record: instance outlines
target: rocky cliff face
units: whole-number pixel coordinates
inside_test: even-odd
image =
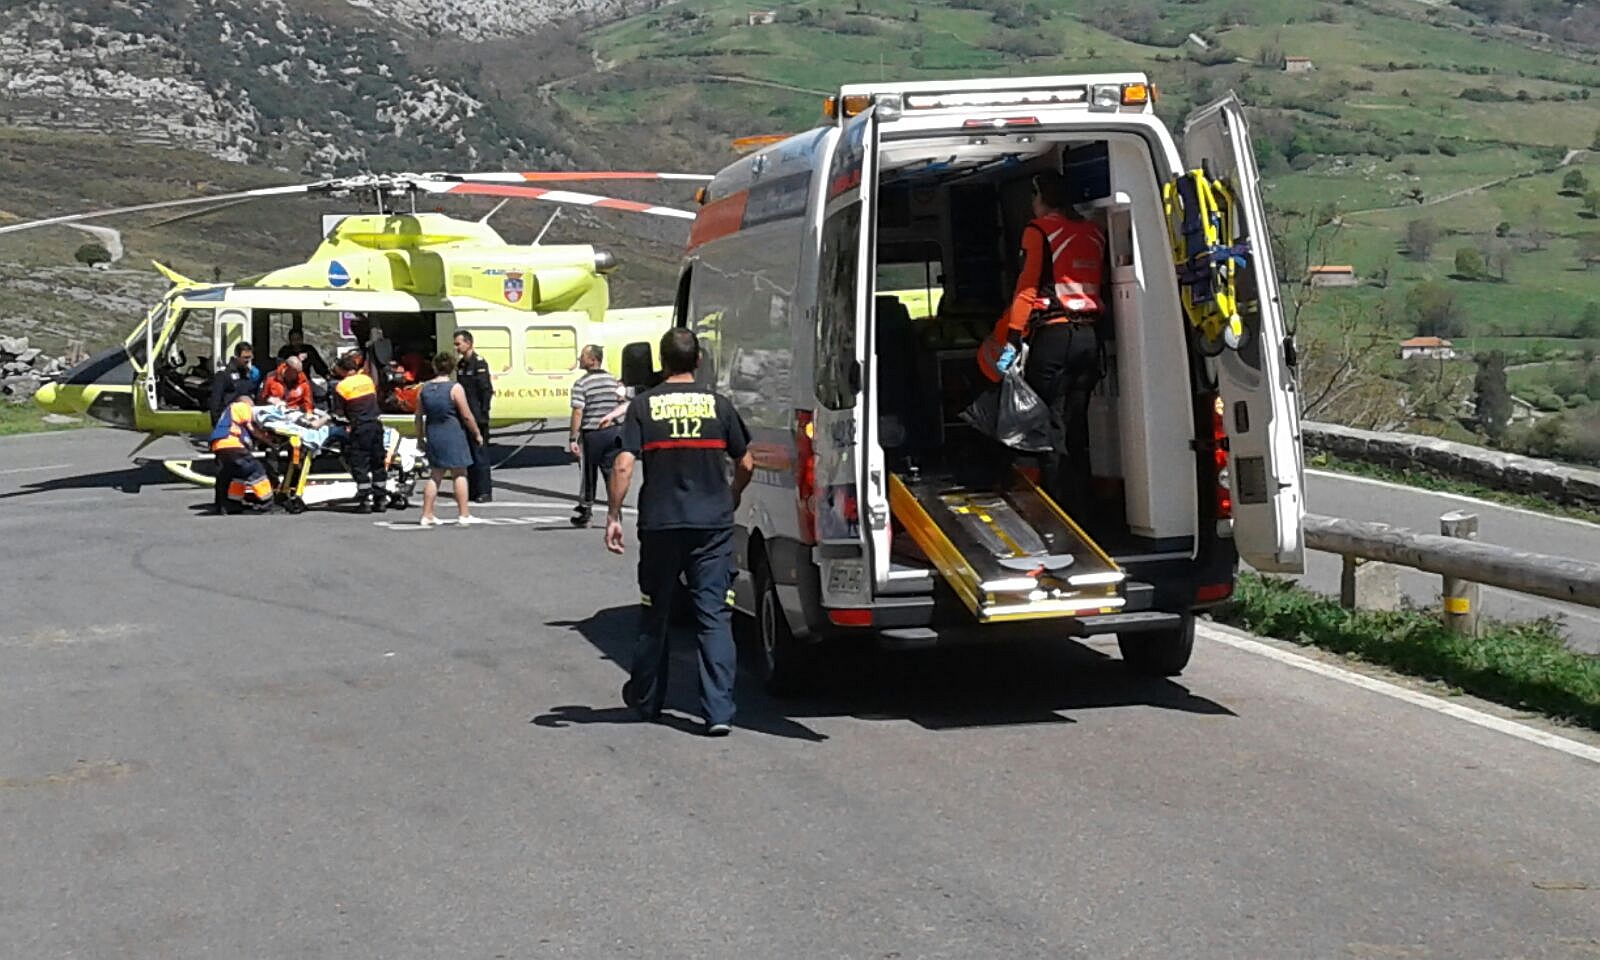
[[[439,41],[462,44],[523,34],[559,15],[596,12],[610,0],[338,0],[36,0],[0,9],[0,125],[106,133],[150,143],[189,148],[237,162],[261,162],[308,173],[411,166],[463,168],[502,162],[550,163],[561,159],[552,144],[533,142],[517,117],[493,103],[467,63],[423,66],[418,54]]]

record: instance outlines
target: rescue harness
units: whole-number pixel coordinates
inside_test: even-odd
[[[1249,242],[1232,243],[1238,206],[1233,192],[1222,178],[1213,178],[1207,169],[1196,169],[1177,175],[1163,187],[1163,199],[1183,309],[1190,325],[1195,328],[1207,355],[1215,355],[1225,348],[1238,349],[1244,338],[1243,322],[1238,312],[1236,277],[1248,266],[1250,253]]]

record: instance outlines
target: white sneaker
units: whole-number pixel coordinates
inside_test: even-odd
[[[419,526],[426,528],[440,526],[444,525],[447,521],[442,520],[434,517],[424,517],[419,519]]]
[[[457,519],[457,523],[464,526],[482,524],[487,521],[482,518],[468,515]]]

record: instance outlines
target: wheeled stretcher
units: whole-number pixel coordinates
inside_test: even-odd
[[[288,513],[299,513],[311,506],[358,502],[361,493],[342,454],[343,426],[337,423],[317,425],[306,415],[277,408],[261,407],[257,415],[262,426],[283,440],[275,452],[281,464],[275,497]],[[393,427],[385,427],[383,433],[388,508],[407,509],[420,477],[425,475],[428,464],[415,439],[403,436]]]

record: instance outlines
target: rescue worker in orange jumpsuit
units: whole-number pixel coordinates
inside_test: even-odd
[[[254,402],[249,395],[240,395],[232,400],[223,410],[210,437],[210,448],[216,458],[218,467],[214,488],[214,507],[217,514],[238,513],[246,503],[262,512],[270,511],[272,504],[272,484],[262,466],[253,455],[253,440],[266,439],[266,435],[254,418]]]
[[[1087,494],[1089,478],[1087,410],[1089,397],[1102,375],[1097,327],[1103,311],[1101,284],[1104,271],[1105,239],[1098,225],[1078,217],[1069,201],[1066,178],[1052,171],[1033,177],[1033,219],[1022,232],[1022,264],[1011,303],[977,353],[982,375],[995,383],[1016,360],[1025,341],[1029,349],[1023,379],[1052,410],[1061,410],[1071,471],[1068,478],[1077,495]]]
[[[357,513],[383,512],[387,505],[385,454],[378,392],[373,379],[365,372],[360,354],[352,352],[336,363],[336,372],[341,375],[332,392],[332,407],[348,420],[346,452],[358,491]]]
[[[258,395],[262,401],[280,400],[288,408],[309,414],[314,408],[311,384],[303,372],[301,359],[297,356],[290,356],[279,365],[273,373],[264,380]]]

